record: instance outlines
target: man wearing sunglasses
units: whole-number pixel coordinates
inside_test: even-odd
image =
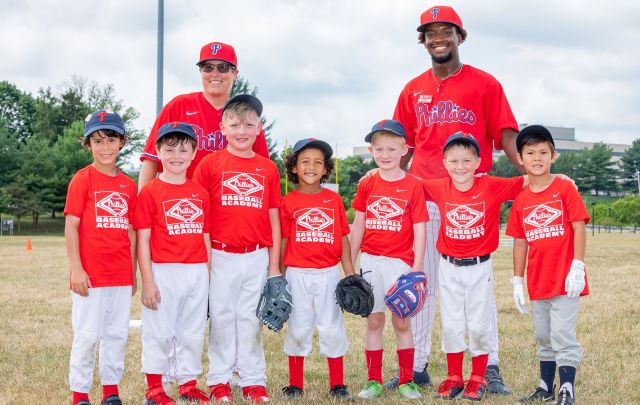
[[[202,80],[202,91],[179,95],[166,104],[158,116],[150,133],[141,157],[142,167],[139,176],[138,188],[140,189],[147,183],[155,177],[162,167],[155,148],[158,130],[163,124],[176,121],[189,123],[196,133],[197,141],[197,152],[194,160],[187,172],[187,177],[192,178],[193,173],[201,159],[210,153],[226,148],[227,142],[220,129],[220,124],[223,106],[230,97],[233,83],[238,74],[236,53],[232,46],[219,42],[213,42],[202,46],[197,64]],[[269,154],[264,132],[262,130],[253,146],[253,150],[257,153],[268,158]]]

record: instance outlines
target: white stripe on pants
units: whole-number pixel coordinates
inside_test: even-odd
[[[201,359],[204,342],[204,331],[206,319],[208,288],[209,281],[206,263],[189,264],[163,263],[152,263],[153,277],[160,293],[160,302],[156,311],[142,306],[142,362],[143,372],[150,374],[164,374],[168,372],[170,350],[175,335],[175,349],[177,369],[177,377],[180,384],[193,380],[202,372]]]
[[[430,220],[426,222],[426,247],[424,261],[424,271],[427,275],[428,291],[427,301],[423,307],[415,316],[411,318],[415,352],[414,359],[414,371],[422,371],[427,363],[431,352],[433,323],[435,316],[435,308],[436,304],[435,295],[437,290],[438,276],[438,267],[440,255],[436,247],[441,221],[439,209],[434,202],[427,201],[427,210]],[[491,347],[488,364],[497,365],[499,360],[498,355],[499,348],[497,307],[495,295],[491,295],[493,315],[490,320],[492,324]]]
[[[212,274],[209,293],[210,323],[209,349],[208,351],[210,367],[207,377],[207,385],[226,383],[231,380],[234,363],[240,378],[239,386],[266,385],[266,367],[263,346],[262,323],[256,316],[256,310],[266,277],[269,259],[267,249],[263,248],[253,252],[241,254],[229,253],[218,250],[212,250]]]
[[[90,288],[88,297],[84,297],[72,292],[72,316],[73,340],[70,357],[69,383],[71,391],[86,393],[90,392],[92,386],[97,344],[99,343],[99,360],[100,380],[102,385],[118,385],[123,375],[130,314],[132,286],[118,286],[116,287],[106,287]]]
[[[468,349],[471,357],[486,354],[490,351],[490,340],[492,325],[490,319],[492,315],[491,297],[493,296],[492,259],[470,266],[456,266],[448,261],[441,257],[439,265],[439,291],[442,331],[442,350],[446,353],[459,353]],[[468,346],[465,340],[465,331],[468,336]]]
[[[320,269],[287,267],[286,276],[293,299],[293,308],[288,321],[288,330],[284,345],[284,352],[290,356],[307,356],[311,352],[314,325],[318,330],[320,354],[330,358],[342,357],[347,353],[349,345],[344,326],[342,313],[336,301],[335,290],[340,278],[339,270],[337,266]]]
[[[541,300],[531,300],[535,336],[538,344],[538,356],[541,361],[556,361],[558,367],[563,366],[577,367],[582,357],[581,347],[576,338],[576,326],[579,309],[579,298],[570,298],[565,295],[560,295],[549,299]]]

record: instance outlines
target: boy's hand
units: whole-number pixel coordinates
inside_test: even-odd
[[[378,172],[379,170],[379,168],[374,168],[365,173],[365,175],[359,179],[358,184],[359,184],[364,180],[372,176]]]
[[[565,280],[565,289],[569,298],[575,298],[580,296],[585,287],[585,263],[579,260],[575,259],[572,262],[570,270]]]
[[[160,294],[156,284],[152,281],[144,283],[142,288],[141,299],[142,304],[146,307],[153,310],[157,310],[159,304],[161,300]]]
[[[81,266],[75,268],[71,266],[71,287],[73,292],[83,297],[87,297],[89,294],[89,290],[92,286],[89,277]]]
[[[528,307],[527,309],[524,293],[523,277],[518,276],[514,276],[511,280],[513,287],[513,292],[514,300],[516,308],[521,314],[525,314],[529,312]]]

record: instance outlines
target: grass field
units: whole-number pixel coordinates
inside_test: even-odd
[[[33,251],[25,251],[26,237],[1,237],[0,245],[0,404],[70,404],[67,382],[69,351],[71,341],[70,300],[68,289],[68,265],[62,236],[39,236],[31,238]],[[640,368],[640,306],[637,287],[639,275],[640,234],[589,234],[587,250],[587,262],[591,296],[583,298],[578,325],[578,336],[584,351],[583,361],[578,371],[576,390],[578,404],[640,404],[639,372]],[[485,403],[500,404],[513,403],[518,396],[526,393],[539,382],[531,318],[517,313],[513,306],[510,280],[511,272],[511,253],[509,248],[500,248],[494,256],[500,324],[501,366],[505,380],[516,395],[508,397],[486,397]],[[363,347],[364,319],[348,315],[346,321],[352,347],[345,361],[345,379],[354,396],[366,381]],[[145,390],[144,379],[140,371],[140,330],[131,330],[129,337],[125,375],[120,387],[124,404],[140,404]],[[266,331],[265,338],[269,390],[276,404],[281,402],[280,389],[288,383],[286,355],[282,351],[284,335]],[[300,404],[328,402],[326,362],[315,350],[306,361],[305,399]],[[446,375],[445,357],[440,350],[440,326],[437,318],[429,372],[438,384]],[[387,334],[384,371],[385,379],[390,376],[397,363],[391,330]],[[374,405],[399,402],[398,392],[386,392]],[[132,318],[140,319],[139,292],[132,307]],[[94,404],[99,404],[99,385],[96,379],[91,396]],[[425,389],[423,400],[414,403],[432,403],[433,390]],[[206,354],[203,360],[207,370]],[[199,385],[205,385],[201,376]]]

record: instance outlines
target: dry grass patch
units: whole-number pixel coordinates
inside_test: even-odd
[[[0,404],[70,403],[67,381],[69,351],[71,342],[70,303],[68,288],[68,267],[63,238],[58,236],[32,238],[33,251],[25,252],[26,237],[0,237],[0,384]],[[584,359],[578,371],[577,396],[578,403],[640,403],[640,391],[637,374],[640,369],[640,350],[637,345],[640,334],[640,304],[637,299],[638,258],[640,254],[640,235],[626,234],[599,234],[594,237],[589,236],[586,259],[591,295],[583,300],[578,325],[578,336],[584,350]],[[495,253],[496,289],[500,319],[501,367],[505,380],[516,395],[523,395],[538,383],[538,375],[531,317],[518,314],[513,305],[509,280],[511,275],[511,249],[501,248]],[[345,380],[354,396],[366,381],[363,340],[365,320],[348,314],[346,320],[351,349],[345,360]],[[131,330],[129,338],[125,374],[121,387],[121,393],[125,404],[139,404],[145,391],[144,377],[140,372],[140,330]],[[265,331],[269,389],[275,404],[282,403],[279,389],[288,384],[287,357],[282,351],[284,334]],[[316,348],[306,361],[305,399],[298,404],[328,402],[328,377],[326,360],[319,355]],[[437,384],[446,376],[445,358],[440,349],[440,326],[437,318],[429,371]],[[396,362],[393,334],[387,324],[384,379],[392,375]],[[388,392],[372,404],[385,404],[399,402],[398,392]],[[513,403],[516,396],[504,397],[487,397],[485,403],[500,404]],[[134,300],[131,318],[140,319],[139,295]],[[432,390],[424,389],[424,400],[414,403],[434,403]],[[96,402],[100,396],[97,378],[90,397]],[[203,360],[205,371],[208,366],[205,349]],[[467,358],[466,371],[470,367]]]

